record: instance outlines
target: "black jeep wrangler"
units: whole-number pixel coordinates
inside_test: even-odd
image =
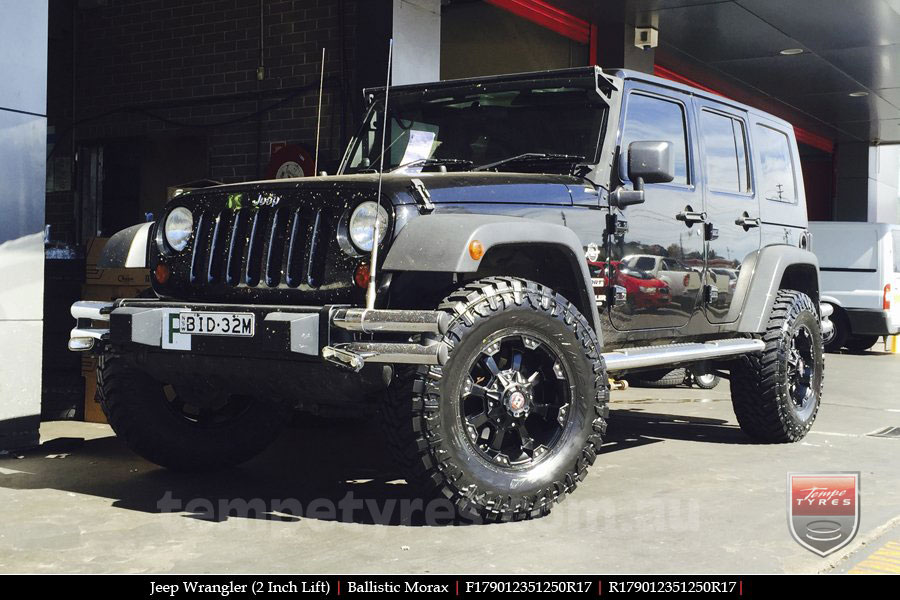
[[[367,90],[368,116],[348,147],[337,175],[217,186],[176,196],[158,221],[119,232],[106,246],[105,265],[148,267],[156,297],[74,304],[70,349],[99,353],[99,397],[113,429],[136,452],[159,465],[184,470],[222,467],[246,461],[273,441],[289,410],[383,416],[389,441],[410,481],[452,501],[461,514],[494,521],[543,516],[583,479],[601,447],[608,413],[609,376],[686,366],[698,373],[728,374],[737,421],[749,436],[763,442],[792,442],[803,438],[816,418],[824,377],[822,330],[832,326],[820,306],[817,259],[809,250],[804,192],[793,128],[783,121],[727,99],[640,73],[581,68]]]

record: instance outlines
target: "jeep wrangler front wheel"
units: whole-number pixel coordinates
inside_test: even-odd
[[[98,369],[98,393],[101,406],[117,436],[135,453],[156,464],[177,471],[201,471],[229,467],[246,461],[263,451],[277,436],[285,419],[276,406],[248,396],[220,392],[179,389],[161,383],[130,365],[127,358],[105,352],[100,358]]]
[[[442,366],[422,367],[409,377],[409,385],[390,396],[384,409],[388,430],[411,483],[424,486],[428,496],[448,498],[456,507],[461,518],[483,521],[507,521],[543,516],[583,479],[599,451],[606,425],[608,392],[606,375],[598,341],[583,316],[564,298],[541,284],[510,277],[490,277],[469,284],[447,297],[440,308],[453,316],[448,332],[433,342],[446,344],[450,353]]]
[[[737,360],[731,371],[731,393],[734,410],[741,428],[750,436],[760,441],[773,443],[798,441],[806,435],[815,420],[821,399],[824,368],[824,349],[818,312],[810,297],[799,291],[783,289],[778,292],[763,338],[766,345],[762,353],[746,355]]]

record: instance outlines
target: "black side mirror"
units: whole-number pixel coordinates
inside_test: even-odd
[[[671,143],[666,141],[637,141],[630,144],[628,150],[627,168],[629,178],[633,183],[633,190],[618,188],[611,196],[614,204],[621,208],[627,206],[644,202],[644,184],[663,183],[671,182],[674,178],[674,156]]]

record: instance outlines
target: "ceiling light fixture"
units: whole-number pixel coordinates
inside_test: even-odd
[[[859,97],[865,97],[869,95],[870,94],[866,91],[855,91],[849,93],[849,96],[854,98]]]
[[[801,54],[805,51],[801,48],[788,48],[780,51],[781,56],[782,55],[796,55]]]

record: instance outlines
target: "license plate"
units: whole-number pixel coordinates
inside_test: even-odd
[[[251,313],[189,312],[181,312],[179,316],[179,333],[189,335],[233,336],[238,337],[253,337],[255,330],[255,315]]]

